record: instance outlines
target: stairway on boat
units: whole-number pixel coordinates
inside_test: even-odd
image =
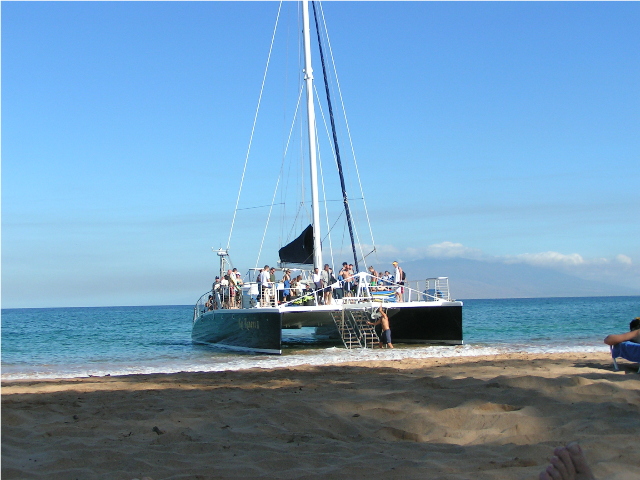
[[[368,325],[370,317],[366,310],[354,309],[343,309],[339,312],[332,312],[332,317],[343,341],[343,343],[347,349],[362,348],[372,348],[380,341],[373,325]]]

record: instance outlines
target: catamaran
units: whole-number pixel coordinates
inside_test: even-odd
[[[309,3],[305,0],[301,2],[303,49],[304,53],[303,86],[306,93],[306,129],[311,197],[311,222],[298,237],[279,249],[278,270],[285,278],[275,282],[269,271],[259,267],[253,268],[242,278],[237,275],[230,260],[229,247],[218,249],[220,273],[211,290],[201,296],[195,304],[192,329],[193,342],[212,344],[233,350],[275,354],[282,354],[282,330],[292,328],[315,327],[318,332],[340,339],[346,348],[371,348],[379,344],[380,340],[374,326],[381,304],[388,315],[393,343],[463,344],[462,319],[462,302],[450,298],[448,277],[437,277],[410,281],[371,273],[368,269],[366,255],[358,255],[353,223],[341,162],[324,59],[316,2],[312,3],[332,132],[332,153],[339,175],[346,222],[348,226],[354,269],[347,279],[332,275],[329,282],[318,282],[319,274],[326,267],[323,262],[322,231],[318,180],[316,124]]]

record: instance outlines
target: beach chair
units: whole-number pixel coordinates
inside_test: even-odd
[[[640,363],[640,344],[630,341],[626,341],[610,347],[612,357],[615,371],[618,371],[619,369],[616,359],[620,357],[635,363]],[[637,372],[640,373],[640,364]]]

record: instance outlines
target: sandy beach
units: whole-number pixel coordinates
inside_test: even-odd
[[[609,355],[602,353],[563,354],[545,355],[522,354],[446,359],[413,359],[267,370],[257,369],[233,372],[164,374],[55,380],[3,382],[2,389],[2,479],[128,479],[150,477],[154,479],[309,478],[534,479],[547,464],[553,447],[579,440],[598,479],[640,479],[640,376],[635,365],[621,360],[622,371],[614,373]]]

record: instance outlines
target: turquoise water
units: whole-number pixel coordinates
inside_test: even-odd
[[[421,347],[400,345],[394,350],[349,351],[331,343],[313,344],[312,329],[284,330],[284,353],[281,357],[231,354],[212,347],[192,344],[190,335],[193,306],[116,307],[35,309],[2,309],[2,379],[76,377],[95,375],[195,371],[217,371],[261,367],[267,368],[372,359],[397,359],[411,357],[434,357],[467,356],[519,351],[529,352],[608,351],[602,340],[607,333],[627,331],[630,319],[640,315],[640,296],[626,297],[464,300],[463,318],[465,347]]]

